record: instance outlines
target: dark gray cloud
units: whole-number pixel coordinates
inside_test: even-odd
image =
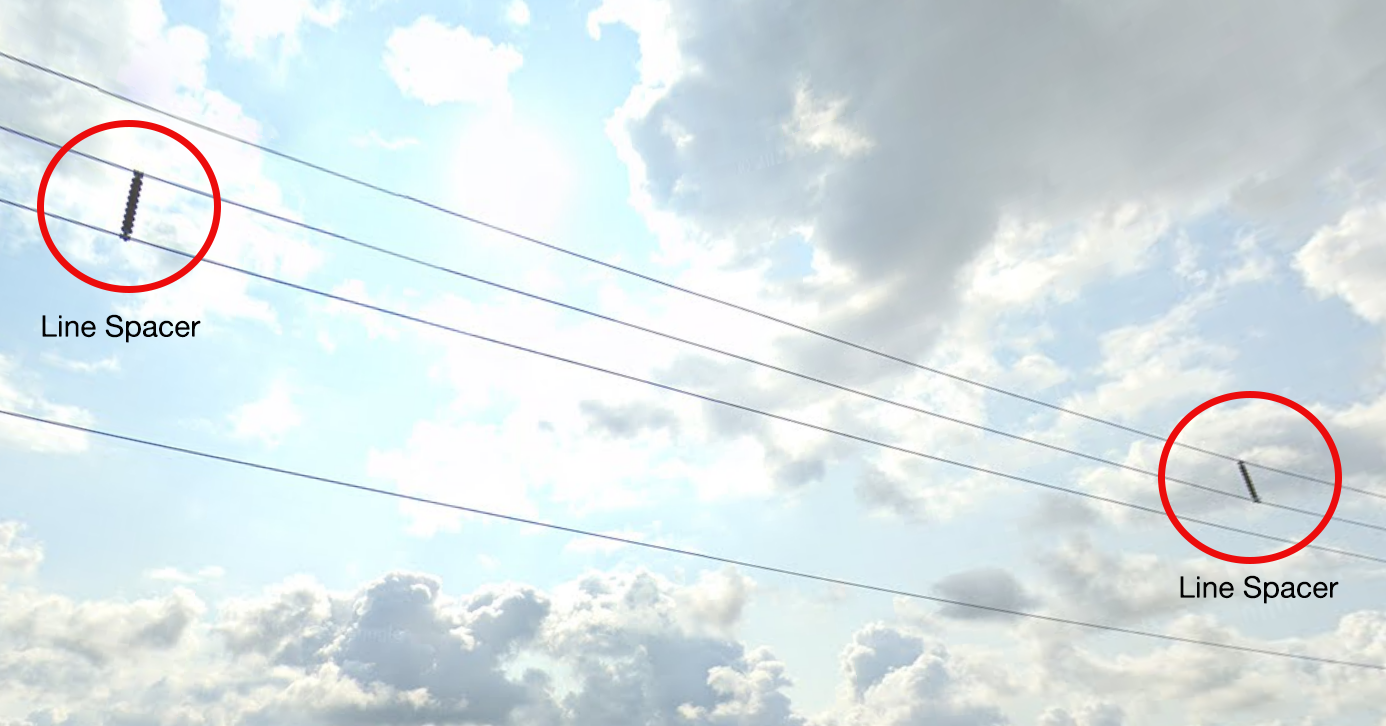
[[[1000,568],[984,568],[955,573],[940,579],[933,587],[934,593],[949,599],[976,603],[1005,609],[1027,611],[1035,609],[1039,604],[1039,600],[1028,592],[1021,582],[1008,571]],[[953,605],[942,605],[939,612],[941,616],[963,620],[1014,619],[1005,614]]]
[[[892,513],[905,518],[918,519],[926,517],[926,511],[922,502],[917,498],[911,496],[907,486],[875,467],[870,467],[860,474],[856,481],[855,490],[858,497],[868,508]]]
[[[1127,204],[1179,226],[1214,208],[1284,236],[1270,245],[1298,245],[1318,224],[1337,219],[1349,200],[1319,193],[1323,179],[1386,144],[1386,47],[1372,39],[1386,32],[1386,8],[1364,0],[1336,0],[1320,4],[1232,2],[1213,10],[1183,1],[912,3],[864,11],[827,0],[772,0],[739,4],[734,12],[715,5],[672,0],[667,43],[647,28],[651,48],[676,47],[689,73],[662,76],[646,85],[616,120],[623,137],[643,163],[643,182],[654,207],[679,219],[700,241],[730,247],[733,264],[756,265],[805,228],[813,229],[807,244],[830,257],[843,274],[788,282],[770,274],[765,297],[810,303],[820,312],[813,325],[913,359],[929,357],[942,327],[959,320],[958,304],[971,285],[966,271],[993,246],[1001,225],[1014,220],[1048,225],[1053,244],[1065,249],[1091,221]],[[778,361],[829,378],[886,390],[909,372],[822,340],[792,335],[781,340]],[[680,362],[669,374],[723,396],[781,410],[837,394],[753,381],[721,364]],[[1140,269],[1091,262],[1096,251],[1124,244],[1135,255],[1150,241],[1101,229],[1102,243],[1063,264],[1096,269],[1081,281],[1052,283],[1074,298],[1087,281]],[[774,445],[771,430],[733,412],[709,412],[714,428]],[[878,476],[858,489],[874,505],[905,511],[921,505]],[[864,408],[842,412],[842,421],[872,418]]]
[[[1386,108],[1386,79],[1376,72],[1386,52],[1374,39],[1386,30],[1386,12],[1378,4],[1355,0],[1315,4],[1234,2],[1212,10],[1185,1],[914,3],[865,12],[825,0],[766,1],[725,8],[675,0],[672,18],[684,64],[699,71],[679,77],[646,113],[627,120],[626,131],[645,164],[654,201],[712,236],[731,238],[752,259],[795,225],[812,224],[815,244],[857,274],[855,285],[887,291],[866,314],[854,312],[851,326],[874,343],[906,351],[922,349],[954,294],[956,273],[987,241],[1003,213],[1016,212],[1066,222],[1128,200],[1178,205],[1237,189],[1246,197],[1293,193],[1325,172],[1382,143]],[[870,142],[869,150],[856,150],[830,133],[837,126]],[[788,158],[775,164],[738,164],[769,155]]]
[[[634,402],[623,404],[610,404],[595,400],[586,400],[579,403],[580,411],[587,417],[593,428],[619,438],[632,438],[648,432],[668,431],[676,434],[680,426],[677,417],[670,411],[652,404],[641,402]]]

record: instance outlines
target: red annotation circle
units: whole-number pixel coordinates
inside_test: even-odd
[[[1159,492],[1164,509],[1176,530],[1189,542],[1204,553],[1227,562],[1246,564],[1261,564],[1279,560],[1296,553],[1308,545],[1322,533],[1333,517],[1342,491],[1342,468],[1339,453],[1334,441],[1324,425],[1309,411],[1297,403],[1285,397],[1270,393],[1255,391],[1242,391],[1221,395],[1207,401],[1192,410],[1181,420],[1167,439],[1159,461],[1158,474]],[[1166,489],[1166,464],[1173,445],[1181,431],[1197,416],[1215,405],[1238,399],[1260,399],[1276,402],[1291,408],[1310,421],[1324,438],[1332,458],[1335,477],[1333,496],[1325,514],[1315,529],[1303,540],[1281,551],[1261,556],[1241,556],[1224,553],[1203,543],[1193,536],[1181,523],[1173,510]]]
[[[202,153],[187,139],[173,130],[159,124],[137,120],[119,120],[96,125],[80,133],[59,149],[44,171],[39,188],[36,207],[39,227],[43,237],[51,253],[65,269],[83,282],[103,290],[122,293],[135,293],[151,291],[164,287],[180,279],[190,272],[208,253],[218,230],[221,211],[221,197],[217,180],[209,163]],[[45,205],[46,190],[52,174],[62,157],[80,142],[98,133],[117,128],[139,128],[159,132],[179,142],[198,160],[208,177],[214,206],[212,220],[206,241],[190,262],[166,278],[154,282],[137,285],[117,285],[98,280],[80,271],[63,256],[53,241],[46,222]]]

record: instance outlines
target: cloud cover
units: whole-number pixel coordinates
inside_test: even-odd
[[[22,724],[198,723],[219,724],[494,723],[521,726],[593,726],[615,722],[717,726],[854,726],[929,723],[982,726],[1036,722],[1049,726],[1163,723],[1164,715],[1185,719],[1268,718],[1278,710],[1314,718],[1347,717],[1376,709],[1376,675],[1345,668],[1316,666],[1176,644],[1144,647],[1113,657],[1092,634],[1042,623],[1008,621],[982,625],[1000,629],[1003,642],[980,644],[948,619],[922,620],[902,608],[896,618],[861,625],[840,650],[839,698],[822,713],[804,713],[794,707],[792,671],[771,651],[744,641],[741,613],[753,597],[754,583],[735,570],[707,571],[681,583],[639,568],[591,572],[546,590],[500,581],[453,594],[436,575],[395,570],[344,592],[330,590],[308,576],[293,577],[256,593],[209,602],[182,586],[140,600],[71,598],[19,581],[0,584],[0,717]],[[1332,630],[1303,638],[1264,640],[1238,633],[1210,613],[1179,613],[1171,627],[1177,634],[1363,660],[1386,661],[1386,613],[1366,609],[1344,616]],[[0,563],[20,562],[31,576],[42,559],[42,544],[17,538],[18,523],[0,523]],[[1031,578],[1027,587],[1054,594],[1068,587],[1064,576]],[[1151,576],[1151,564],[1117,560],[1109,571]]]

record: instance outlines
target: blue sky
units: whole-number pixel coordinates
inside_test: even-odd
[[[1378,10],[1337,2],[1317,16],[1287,6],[1254,21],[1228,7],[1246,42],[1221,56],[1217,17],[1192,20],[1153,5],[1032,9],[1033,30],[931,4],[846,19],[832,3],[749,3],[738,11],[683,2],[119,1],[101,9],[24,0],[0,13],[0,48],[336,170],[589,255],[1046,401],[1162,434],[1201,401],[1236,389],[1276,392],[1309,407],[1335,435],[1349,485],[1386,492],[1385,199],[1378,165],[1386,103],[1364,78],[1383,52],[1352,29],[1386,22]],[[933,605],[590,541],[30,425],[0,421],[0,584],[1,673],[0,724],[181,722],[170,704],[202,703],[209,721],[605,723],[830,724],[1384,724],[1370,676],[1009,620],[980,619]],[[1358,661],[1386,662],[1382,566],[1310,550],[1270,566],[1227,565],[1196,552],[1164,520],[777,423],[201,266],[165,290],[129,296],[92,289],[60,268],[41,241],[33,213],[0,208],[0,407],[445,501],[815,573],[1108,624]],[[59,144],[98,122],[134,117],[169,124],[209,157],[224,197],[472,274],[960,418],[1151,469],[1161,445],[831,344],[385,196],[2,60],[0,122]],[[1158,508],[1154,480],[873,403],[363,250],[226,204],[211,259],[498,338],[960,461]],[[1182,434],[1202,446],[1324,478],[1333,472],[1315,429],[1272,403],[1219,407]],[[49,210],[115,229],[129,178],[69,154],[53,174]],[[1342,581],[1333,601],[1191,603],[1178,598],[1178,578],[1251,575]],[[150,282],[183,263],[52,221],[57,246],[87,273],[109,281]],[[211,219],[207,200],[148,181],[135,234],[182,249],[197,248]],[[77,148],[206,190],[205,175],[183,148],[147,132],[120,129]],[[103,321],[108,316],[203,321],[196,339],[43,339],[41,317]],[[1314,524],[1307,518],[1172,487],[1179,513],[1298,539]],[[52,149],[4,134],[0,196],[31,205]],[[1242,484],[1233,464],[1177,450],[1170,473],[1236,493]],[[1325,487],[1258,471],[1266,499],[1322,512]],[[1375,556],[1381,533],[1334,522],[1316,544]],[[1385,499],[1346,492],[1338,516],[1386,525]],[[1239,554],[1265,554],[1274,544],[1196,527],[1206,542]],[[411,639],[360,639],[381,618]],[[914,51],[891,34],[935,27]]]

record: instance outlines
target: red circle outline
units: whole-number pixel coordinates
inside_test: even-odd
[[[208,253],[218,231],[222,201],[218,183],[210,164],[201,152],[186,138],[169,128],[156,123],[138,120],[119,120],[99,124],[80,133],[62,146],[49,163],[43,174],[38,191],[36,209],[40,230],[48,248],[58,262],[69,272],[83,282],[106,291],[122,293],[138,293],[159,289],[180,279],[190,272]],[[46,190],[52,174],[61,158],[77,144],[95,134],[115,128],[140,128],[161,133],[177,141],[190,151],[199,162],[209,178],[214,206],[212,220],[207,239],[199,251],[188,264],[162,280],[138,285],[118,285],[98,280],[85,274],[68,261],[57,248],[47,226],[45,207]]]
[[[1330,522],[1336,510],[1342,490],[1342,468],[1339,453],[1334,440],[1319,419],[1298,403],[1279,395],[1260,391],[1241,391],[1221,395],[1204,402],[1186,415],[1178,424],[1167,439],[1160,458],[1158,470],[1158,485],[1162,504],[1175,529],[1189,542],[1204,553],[1224,561],[1243,564],[1261,564],[1280,560],[1301,550],[1319,536]],[[1252,398],[1277,402],[1294,410],[1309,420],[1322,435],[1330,451],[1335,471],[1334,493],[1324,516],[1316,528],[1303,540],[1279,552],[1258,556],[1241,556],[1224,553],[1203,543],[1193,536],[1180,522],[1173,510],[1166,489],[1166,464],[1174,443],[1180,433],[1193,418],[1214,406],[1224,402]]]

